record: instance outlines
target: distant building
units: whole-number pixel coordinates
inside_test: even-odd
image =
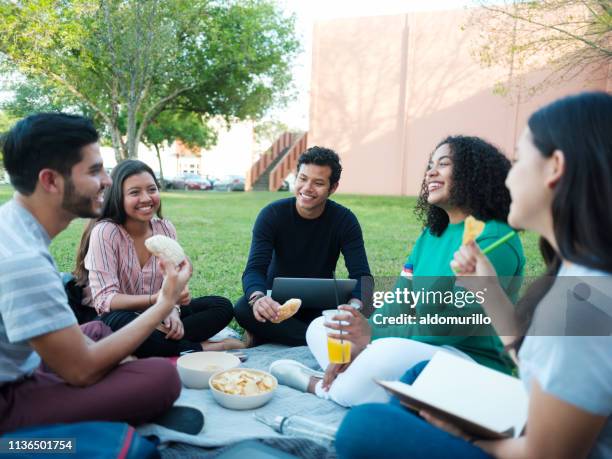
[[[198,148],[191,149],[179,140],[163,147],[160,152],[164,177],[173,177],[187,173],[220,177],[228,175],[239,175],[243,176],[253,161],[254,140],[252,122],[240,122],[232,124],[228,129],[223,120],[212,121],[218,133],[217,143],[212,148],[205,150]],[[138,152],[139,159],[149,165],[155,172],[159,174],[160,165],[154,148],[149,148],[141,143]],[[105,167],[113,168],[116,164],[114,148],[104,146],[101,150]]]

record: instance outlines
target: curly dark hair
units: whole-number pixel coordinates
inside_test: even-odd
[[[450,204],[483,221],[492,219],[506,222],[509,211],[510,201],[510,194],[504,183],[511,166],[510,162],[500,150],[491,144],[480,138],[468,136],[449,136],[440,142],[433,151],[445,144],[449,146],[453,160],[452,181],[450,192]],[[440,236],[449,225],[449,219],[447,214],[442,208],[428,203],[428,188],[425,176],[415,210],[416,215],[430,231],[433,235]]]
[[[332,188],[340,179],[342,168],[339,157],[336,152],[328,148],[317,146],[309,147],[305,152],[303,152],[298,160],[297,169],[298,173],[302,164],[314,164],[320,166],[329,166],[331,170],[330,183],[330,188]]]

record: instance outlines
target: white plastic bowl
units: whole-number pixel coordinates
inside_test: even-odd
[[[234,355],[223,352],[203,352],[190,353],[180,357],[177,361],[177,369],[181,380],[187,388],[196,389],[205,389],[209,387],[209,380],[212,375],[221,371],[228,370],[240,366],[240,359]]]
[[[267,372],[260,370],[245,368],[234,368],[236,369],[216,373],[211,376],[209,382],[209,386],[214,399],[223,407],[234,410],[248,410],[257,408],[263,406],[271,400],[278,386],[278,381],[274,376]],[[238,372],[243,370],[269,377],[273,380],[274,384],[271,390],[260,394],[252,395],[229,394],[216,389],[211,383],[214,379],[227,372]]]

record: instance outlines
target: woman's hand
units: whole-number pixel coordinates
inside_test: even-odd
[[[521,332],[518,326],[515,308],[500,285],[495,269],[489,259],[482,252],[475,242],[471,242],[461,247],[456,253],[450,267],[456,272],[457,277],[455,285],[465,288],[477,294],[481,293],[484,299],[481,304],[484,310],[491,319],[493,326],[505,345],[513,343]]]
[[[426,421],[440,429],[445,431],[450,434],[461,438],[469,442],[473,442],[473,437],[470,436],[458,427],[450,422],[441,419],[437,417],[429,412],[425,410],[419,411],[419,415],[425,419]]]
[[[457,275],[457,285],[464,287],[474,292],[483,290],[499,284],[496,271],[491,262],[474,241],[470,241],[468,244],[461,246],[459,250],[455,252],[454,257],[450,264],[451,268]]]
[[[330,363],[326,369],[323,379],[322,384],[322,388],[326,391],[328,391],[335,380],[339,374],[343,372],[349,367],[350,363],[338,364]]]
[[[479,247],[474,241],[471,241],[467,244],[461,246],[459,250],[455,252],[454,257],[450,264],[453,271],[459,275],[466,276],[468,275],[484,277],[496,276],[497,274],[494,267],[486,256],[482,252]]]
[[[178,304],[181,305],[188,305],[191,301],[192,298],[188,286],[185,286],[178,300]]]
[[[343,373],[357,357],[365,348],[358,348],[355,346],[351,346],[351,361],[348,363],[340,364],[330,363],[326,369],[323,379],[322,387],[325,391],[329,390],[332,384],[340,373]],[[327,335],[331,337],[341,335]],[[342,335],[343,337],[346,335]]]
[[[350,313],[335,316],[331,319],[335,321],[340,321],[348,323],[347,325],[341,325],[336,322],[326,322],[325,327],[335,330],[342,331],[342,334],[328,334],[329,338],[339,339],[345,339],[351,342],[358,353],[366,347],[371,341],[372,331],[367,319],[356,309],[348,305],[340,305],[338,309]]]
[[[180,314],[175,307],[172,312],[164,319],[163,323],[164,327],[168,330],[166,334],[166,339],[179,340],[183,338],[184,334],[184,327],[180,318]]]

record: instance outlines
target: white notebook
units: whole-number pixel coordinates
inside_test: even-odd
[[[441,418],[453,422],[467,433],[482,438],[504,438],[520,436],[526,424],[528,409],[528,395],[522,382],[518,379],[446,352],[437,352],[412,385],[405,384],[398,381],[375,381],[381,386],[400,399],[402,404],[416,411],[424,409]]]

